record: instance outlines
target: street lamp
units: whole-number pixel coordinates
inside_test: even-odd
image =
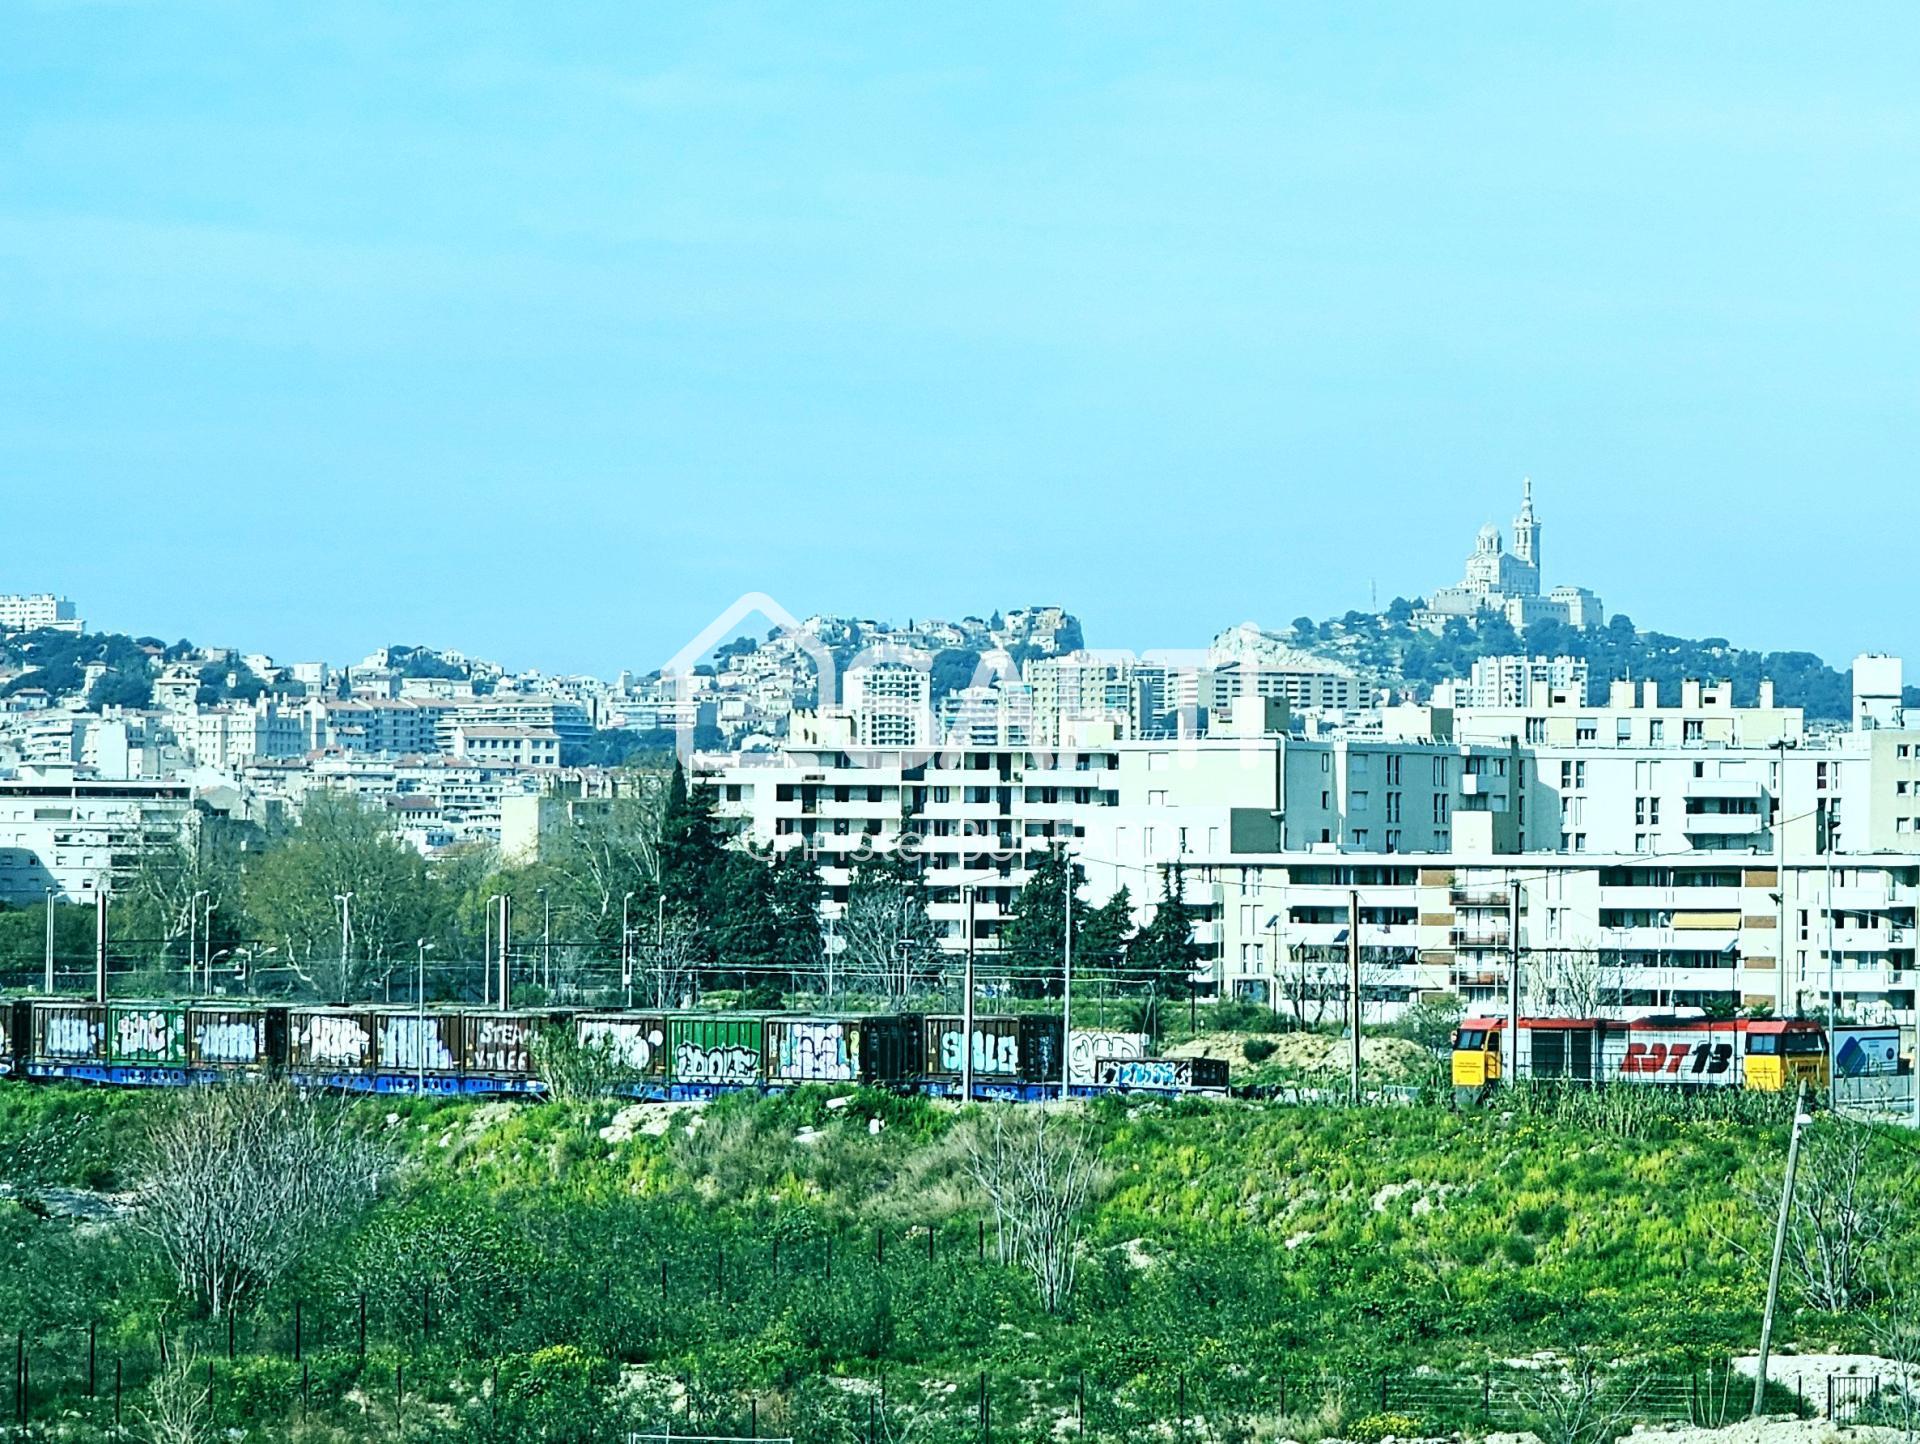
[[[191,893],[188,906],[189,922],[187,969],[187,977],[188,991],[192,991],[198,966],[197,930],[200,916],[200,900],[209,895],[206,889],[196,889]]]
[[[205,990],[209,995],[212,991],[211,976],[212,963],[211,936],[211,926],[212,914],[219,908],[209,892],[207,902],[204,909],[201,942],[202,955],[204,962],[203,974]]]
[[[350,904],[354,894],[350,892],[334,895],[334,900],[339,904],[341,913],[340,932],[340,1001],[346,1001],[347,982],[349,962],[350,918]]]
[[[491,1005],[494,969],[493,940],[495,910],[502,898],[502,894],[494,894],[487,897],[485,915],[483,919],[486,940],[483,944],[483,1006]],[[501,947],[504,954],[504,937],[501,941]]]
[[[542,987],[550,999],[552,990],[551,971],[552,954],[551,949],[551,923],[552,915],[551,902],[547,888],[541,887],[535,890],[542,904],[543,916],[542,949]]]
[[[630,919],[630,905],[636,894],[631,890],[625,893],[622,901],[621,964],[621,979],[627,1008],[631,1008],[633,976],[632,960],[632,931]]]
[[[424,1094],[425,1059],[427,1044],[427,1025],[424,996],[425,954],[434,946],[423,938],[417,940],[417,997],[418,1027],[416,1041],[417,1071],[416,1094]]]
[[[54,904],[55,889],[51,886],[44,888],[45,900],[45,992],[52,996],[55,988],[55,937]]]

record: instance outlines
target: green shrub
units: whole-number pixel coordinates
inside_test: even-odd
[[[1271,1039],[1256,1037],[1247,1039],[1242,1045],[1243,1056],[1249,1064],[1258,1065],[1274,1055],[1278,1045]]]
[[[1419,1419],[1404,1414],[1391,1412],[1374,1412],[1362,1416],[1345,1425],[1342,1431],[1344,1437],[1356,1444],[1378,1444],[1386,1438],[1409,1439],[1424,1437],[1425,1427]]]

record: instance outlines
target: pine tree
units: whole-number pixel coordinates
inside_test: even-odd
[[[811,849],[803,844],[781,852],[773,865],[772,904],[779,931],[778,951],[781,965],[793,979],[816,979],[824,969],[824,941],[819,908],[825,889]]]
[[[1075,939],[1075,956],[1077,965],[1083,961],[1086,968],[1108,970],[1118,967],[1124,960],[1133,935],[1132,904],[1128,888],[1121,886],[1106,903],[1088,913],[1083,931]]]
[[[1129,961],[1138,981],[1152,998],[1184,999],[1192,992],[1194,971],[1203,956],[1200,946],[1193,939],[1194,914],[1184,899],[1184,868],[1177,862],[1163,870],[1163,889],[1152,919],[1133,941],[1129,951]]]
[[[713,885],[724,853],[725,830],[715,815],[713,789],[690,784],[678,759],[670,777],[668,795],[662,819],[659,851],[661,883],[669,909],[686,909],[705,920],[711,911],[708,894]]]
[[[783,965],[782,933],[774,901],[774,868],[747,852],[729,852],[715,869],[708,891],[709,907],[707,926],[719,983],[743,988],[769,981]]]
[[[1019,997],[1059,996],[1063,975],[1064,951],[1063,921],[1066,915],[1067,868],[1072,868],[1073,928],[1076,945],[1086,933],[1089,911],[1080,893],[1085,881],[1084,869],[1071,861],[1064,847],[1053,846],[1032,872],[1011,907],[1002,942],[1003,954],[1015,973],[1014,988]]]

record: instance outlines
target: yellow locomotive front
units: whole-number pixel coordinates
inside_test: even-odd
[[[1779,1092],[1794,1088],[1803,1080],[1816,1091],[1829,1087],[1831,1071],[1825,1034],[1820,1025],[1807,1019],[1749,1022],[1745,1029],[1744,1086],[1751,1091]]]

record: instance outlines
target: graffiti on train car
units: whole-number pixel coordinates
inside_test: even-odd
[[[1146,1034],[1105,1030],[1075,1030],[1072,1034],[1068,1057],[1070,1082],[1077,1085],[1093,1085],[1097,1078],[1097,1063],[1100,1058],[1119,1060],[1145,1057],[1149,1040]]]
[[[976,1027],[973,1036],[973,1070],[976,1075],[1016,1075],[1019,1067],[1019,1049],[1017,1036],[1010,1032],[987,1033]],[[963,1071],[965,1060],[962,1027],[943,1028],[939,1036],[939,1055],[942,1069],[950,1074]]]
[[[530,1071],[529,1041],[530,1028],[526,1019],[515,1017],[491,1017],[472,1020],[466,1064],[469,1073],[525,1074]]]
[[[90,1058],[98,1055],[103,1039],[103,1025],[97,1017],[75,1012],[51,1012],[44,1018],[41,1051],[49,1058]]]
[[[383,1068],[451,1072],[455,1066],[454,1054],[447,1041],[444,1020],[438,1017],[391,1015],[380,1018],[378,1026],[378,1056]]]
[[[578,1031],[579,1041],[585,1048],[604,1049],[615,1064],[641,1075],[654,1071],[665,1041],[663,1026],[658,1020],[634,1022],[612,1019],[593,1019],[580,1022]]]
[[[1185,1086],[1191,1081],[1191,1067],[1180,1067],[1186,1060],[1115,1059],[1105,1057],[1097,1062],[1098,1084],[1109,1087],[1173,1089]]]
[[[192,1036],[194,1055],[199,1061],[235,1064],[249,1064],[259,1060],[263,1051],[258,1024],[253,1021],[226,1017],[195,1021]]]
[[[116,1009],[113,1018],[113,1051],[117,1058],[164,1060],[177,1056],[180,1042],[180,1015],[170,1009],[155,1007]]]
[[[675,1049],[673,1062],[675,1082],[707,1084],[751,1084],[757,1080],[759,1055],[755,1050],[738,1045],[703,1046],[697,1042],[683,1041]]]
[[[859,1071],[857,1034],[842,1022],[798,1021],[777,1021],[769,1026],[776,1037],[774,1077],[787,1080],[832,1082],[857,1080]]]
[[[308,1062],[318,1065],[364,1067],[370,1062],[372,1039],[366,1026],[360,1017],[323,1014],[309,1014],[302,1018],[296,1051]]]

